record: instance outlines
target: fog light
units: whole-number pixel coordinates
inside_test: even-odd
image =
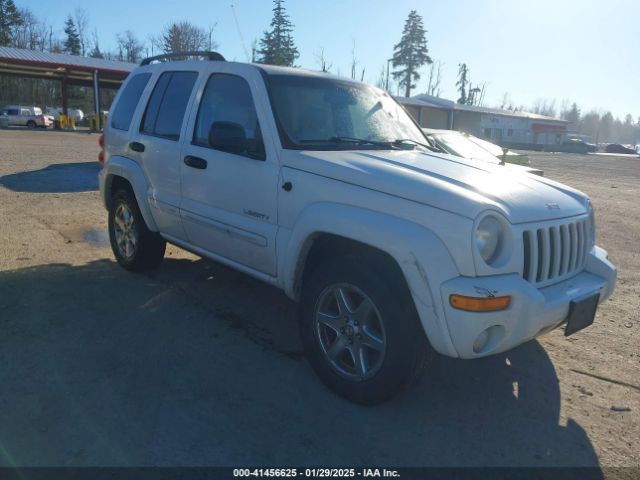
[[[473,349],[474,353],[477,353],[483,350],[487,344],[489,340],[489,335],[488,330],[485,330],[480,333],[476,339],[473,344]]]
[[[503,325],[494,325],[479,333],[472,346],[474,353],[485,355],[497,349],[504,340],[506,331]]]

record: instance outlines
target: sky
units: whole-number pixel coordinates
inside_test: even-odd
[[[353,46],[358,63],[358,76],[365,67],[364,80],[375,84],[401,36],[404,23],[409,12],[414,9],[423,17],[431,58],[442,62],[441,96],[455,101],[458,97],[455,85],[459,63],[467,63],[473,84],[486,82],[485,106],[499,106],[506,92],[514,105],[532,106],[538,99],[555,99],[557,109],[565,102],[576,102],[584,113],[592,109],[611,112],[622,119],[629,112],[637,121],[640,116],[640,5],[637,0],[389,0],[285,0],[285,7],[295,27],[294,38],[301,55],[295,65],[319,70],[318,54],[322,48],[333,74],[350,75]],[[90,31],[97,30],[102,50],[115,49],[116,33],[129,29],[145,42],[172,22],[186,20],[206,29],[215,26],[213,37],[219,45],[218,49],[228,60],[247,61],[245,48],[250,51],[252,41],[261,37],[271,20],[272,0],[107,0],[103,2],[89,2],[85,0],[45,1],[41,0],[15,0],[16,6],[29,8],[42,19],[51,24],[61,37],[65,17],[77,8],[83,8],[89,17]],[[428,67],[422,67],[422,77],[412,95],[425,92],[428,80]]]

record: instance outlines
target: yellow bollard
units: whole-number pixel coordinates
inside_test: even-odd
[[[68,121],[68,123],[69,129],[74,130],[76,130],[75,120],[75,116],[71,115],[73,116],[69,116]]]
[[[60,129],[63,130],[67,129],[67,116],[61,113],[59,117]]]

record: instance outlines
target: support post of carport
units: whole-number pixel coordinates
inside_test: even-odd
[[[64,75],[61,80],[61,86],[62,108],[62,113],[67,119],[67,123],[68,121],[68,110],[67,79],[66,75]]]
[[[93,77],[93,82],[94,102],[96,117],[96,128],[99,132],[101,130],[101,126],[100,103],[99,80],[99,75],[98,70],[94,70]]]

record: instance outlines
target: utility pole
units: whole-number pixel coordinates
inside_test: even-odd
[[[389,87],[389,80],[390,62],[394,61],[392,60],[394,59],[388,59],[387,62],[387,68],[385,85],[385,89],[388,93]]]

